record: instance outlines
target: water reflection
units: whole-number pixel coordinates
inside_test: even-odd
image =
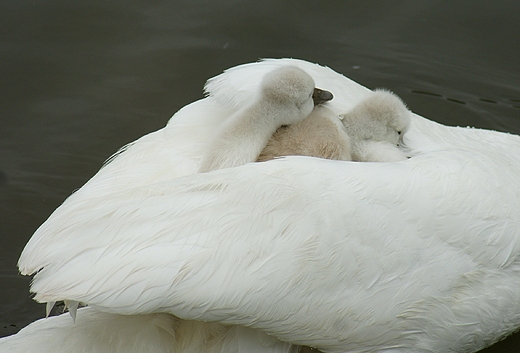
[[[85,1],[76,3],[49,1],[3,2],[0,6],[1,36],[0,99],[2,110],[0,136],[0,289],[0,334],[8,335],[44,314],[44,308],[33,303],[28,293],[29,279],[17,275],[16,262],[22,248],[32,233],[65,198],[95,173],[105,159],[120,147],[146,133],[160,128],[178,108],[201,97],[204,81],[226,68],[263,57],[297,57],[327,65],[370,88],[385,87],[394,91],[417,113],[449,125],[473,126],[520,133],[520,68],[517,61],[519,55],[520,7],[516,1],[501,1],[499,5],[484,1],[463,2],[371,1],[229,1],[218,3],[210,1],[160,1],[153,4],[143,1]],[[512,348],[498,345],[487,352],[507,352]]]

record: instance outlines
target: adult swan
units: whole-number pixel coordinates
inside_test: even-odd
[[[231,69],[207,86],[212,96],[185,107],[170,120],[168,126],[131,144],[52,214],[29,241],[18,263],[22,274],[36,273],[31,289],[39,302],[65,301],[87,303],[91,308],[78,310],[77,324],[63,315],[47,324],[74,343],[103,322],[103,333],[118,330],[116,320],[161,321],[156,326],[180,340],[190,329],[175,331],[180,323],[197,323],[209,330],[218,325],[212,335],[224,342],[219,349],[230,351],[289,351],[292,345],[305,345],[332,352],[475,352],[520,327],[520,231],[517,220],[520,213],[520,137],[486,130],[446,127],[414,115],[404,141],[409,159],[392,163],[364,163],[335,161],[306,157],[292,157],[196,174],[199,159],[215,127],[252,98],[263,75],[282,65],[295,65],[309,74],[318,86],[334,93],[335,97],[327,106],[337,114],[346,112],[372,92],[329,69],[299,60],[268,60]],[[26,337],[36,342],[47,321],[38,321]],[[0,343],[0,349],[24,340],[23,332]],[[87,329],[67,335],[84,318]],[[135,335],[129,334],[124,339],[138,341]]]

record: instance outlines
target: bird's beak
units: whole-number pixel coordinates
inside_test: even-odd
[[[315,88],[312,96],[314,103],[314,105],[318,105],[322,103],[333,99],[333,95],[331,92],[317,88]]]

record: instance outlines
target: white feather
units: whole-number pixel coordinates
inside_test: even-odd
[[[257,330],[240,327],[234,327],[193,321],[181,320],[169,314],[131,315],[119,315],[99,312],[89,308],[78,309],[78,319],[74,324],[68,314],[61,315],[39,320],[22,329],[18,334],[0,339],[0,352],[17,353],[109,353],[113,352],[130,353],[174,353],[178,352],[191,353],[209,353],[259,352],[282,353],[297,353],[296,348],[287,343],[284,343]]]

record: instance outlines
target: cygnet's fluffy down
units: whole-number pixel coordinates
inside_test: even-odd
[[[201,158],[199,172],[206,172],[212,170],[236,166],[255,161],[273,134],[279,126],[294,124],[306,118],[311,112],[314,106],[313,95],[315,88],[314,80],[304,71],[292,66],[284,66],[269,73],[263,78],[259,96],[253,104],[239,111],[227,119],[213,141],[209,143],[206,151]]]
[[[273,159],[280,156],[299,155],[317,157],[335,160],[351,160],[350,149],[350,139],[345,131],[341,122],[338,116],[325,106],[319,105],[313,109],[312,113],[303,120],[295,124],[280,127],[273,135],[260,155],[257,160],[259,162]]]
[[[305,119],[295,124],[281,127],[275,132],[256,161],[266,161],[280,156],[297,155],[309,156],[336,160],[368,162],[389,162],[405,160],[406,156],[398,147],[403,135],[410,125],[410,113],[399,97],[389,91],[381,90],[376,90],[371,96],[358,104],[350,111],[341,115],[343,124],[340,123],[340,117],[324,106],[316,106],[311,114]]]
[[[358,104],[350,111],[341,115],[344,127],[351,140],[351,152],[352,160],[356,161],[375,162],[390,162],[404,160],[408,157],[399,149],[404,134],[408,129],[410,124],[411,114],[399,97],[389,91],[383,90],[375,90],[373,94]]]

